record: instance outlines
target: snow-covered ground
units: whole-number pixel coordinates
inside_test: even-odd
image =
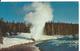
[[[21,33],[15,36],[9,37],[3,37],[3,44],[0,44],[0,48],[5,48],[15,45],[27,43],[33,42],[31,38],[31,34],[27,33]],[[42,39],[41,40],[51,39],[54,38],[49,36],[48,38],[48,36],[44,36],[40,38]]]
[[[32,38],[32,35],[28,33],[19,33],[18,35],[10,37],[4,37],[3,42],[3,44],[0,44],[0,48],[4,48],[9,47],[15,45],[27,43],[33,42],[31,38]],[[63,38],[64,36],[58,35],[51,36],[43,35],[39,38],[41,39],[36,40],[36,43],[38,41],[49,40],[50,39],[54,39]],[[72,38],[72,36],[66,36],[67,37]]]
[[[34,41],[30,40],[22,39],[16,38],[12,38],[4,37],[3,44],[0,45],[0,48],[6,48],[14,45],[27,43],[32,42]]]
[[[37,41],[42,40],[55,39],[65,37],[62,35],[57,35],[51,36],[45,35],[41,35],[39,39],[34,39]],[[33,38],[31,34],[29,33],[21,33],[18,35],[14,37],[19,38],[28,39]],[[70,35],[69,37],[71,37]],[[39,36],[38,35],[38,37],[39,37]]]

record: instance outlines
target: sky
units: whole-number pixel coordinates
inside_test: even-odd
[[[78,8],[78,2],[50,2],[50,5],[52,9],[53,11],[54,9],[53,14],[53,22],[57,22],[70,23],[78,23],[79,19],[78,12],[79,11]],[[24,18],[26,13],[25,12],[23,8],[25,7],[23,6],[28,6],[32,4],[31,2],[0,2],[0,18],[3,18],[4,21],[13,22],[24,22]]]

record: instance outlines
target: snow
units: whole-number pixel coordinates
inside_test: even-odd
[[[42,40],[55,39],[61,38],[65,36],[59,35],[50,36],[46,35],[42,35],[41,34],[40,39],[36,39],[36,41]],[[18,35],[14,37],[21,38],[28,39],[32,38],[32,34],[28,33],[21,33]]]
[[[19,33],[18,35],[10,37],[3,37],[3,44],[0,44],[0,48],[6,48],[14,45],[27,43],[32,42],[33,42],[31,39],[31,34],[29,33]],[[53,36],[48,36],[44,35],[42,36],[41,36],[40,40],[42,40],[53,39]]]
[[[32,42],[34,41],[30,40],[23,39],[15,38],[10,38],[4,37],[3,43],[4,44],[0,45],[0,48],[6,48],[14,45],[27,43]]]
[[[15,45],[22,44],[26,43],[33,42],[31,39],[31,34],[27,33],[21,33],[15,36],[9,37],[3,37],[3,44],[0,44],[0,48],[5,48]],[[51,39],[53,37],[44,36],[40,38],[42,39],[41,40]]]
[[[33,42],[31,38],[33,38],[30,36],[33,36],[29,33],[19,33],[18,35],[10,37],[3,37],[3,44],[0,44],[0,48],[5,48],[15,45],[27,43]],[[54,39],[63,38],[64,36],[60,35],[49,36],[47,35],[42,35],[39,40],[35,40],[37,41],[35,42],[45,40]],[[68,35],[66,37],[72,38],[71,37],[73,36]],[[59,43],[58,42],[58,44],[59,44]]]
[[[25,36],[26,37],[26,34],[25,35],[24,34],[21,34],[13,37],[3,37],[3,44],[0,44],[0,48],[6,48],[14,45],[18,45],[18,44],[24,44],[24,43],[34,42],[33,41],[29,39],[29,40],[28,39],[20,38]],[[29,36],[28,34],[27,36]],[[20,37],[20,36],[22,36]],[[24,35],[24,36],[23,35]]]

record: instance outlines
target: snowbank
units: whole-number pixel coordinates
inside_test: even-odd
[[[18,38],[12,38],[4,37],[3,42],[4,43],[0,45],[0,48],[6,48],[14,45],[27,43],[34,42],[31,40]]]

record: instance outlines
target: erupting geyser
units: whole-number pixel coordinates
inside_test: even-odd
[[[40,38],[43,34],[43,30],[46,22],[51,22],[53,16],[51,7],[50,7],[49,3],[45,3],[37,2],[39,3],[36,2],[34,3],[32,3],[32,5],[28,7],[23,8],[27,10],[25,11],[30,11],[28,12],[27,13],[25,17],[26,23],[26,24],[29,23],[33,24],[32,25],[31,29],[30,29],[32,36],[30,36],[36,40],[39,40]]]
[[[35,2],[35,3],[32,3],[32,5],[30,5],[28,7],[25,6],[24,8],[27,11],[26,15],[24,19],[25,19],[26,22],[26,24],[31,23],[33,25],[31,26],[30,31],[32,32],[30,34],[26,34],[26,33],[19,33],[19,35],[15,36],[14,38],[8,38],[8,37],[4,37],[4,39],[3,39],[3,44],[0,44],[0,48],[6,48],[6,47],[9,47],[14,45],[18,45],[19,44],[29,43],[35,41],[35,40],[46,40],[44,38],[49,38],[49,36],[47,37],[47,36],[44,36],[44,38],[43,38],[43,30],[44,30],[44,27],[46,22],[51,22],[53,17],[52,10],[50,6],[49,3],[41,3],[41,2]],[[31,40],[29,38],[31,38]],[[52,36],[53,39],[53,36]],[[32,40],[34,40],[32,41]],[[50,37],[51,38],[51,37]],[[42,39],[43,38],[43,39]],[[28,39],[29,39],[29,40]]]

